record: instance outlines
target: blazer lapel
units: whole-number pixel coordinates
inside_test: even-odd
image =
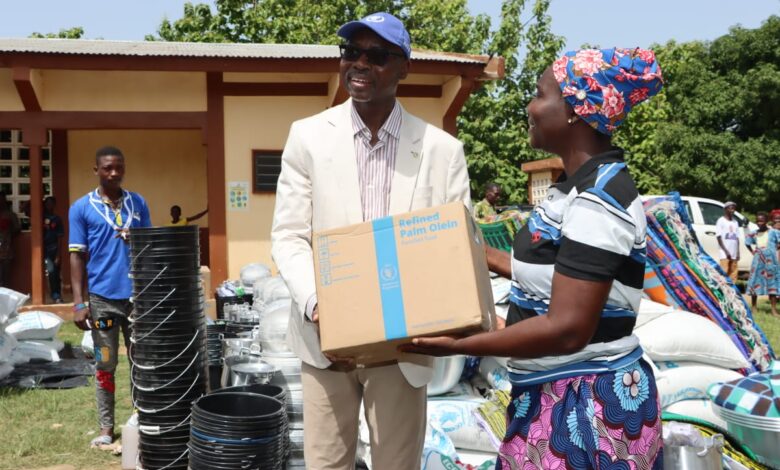
[[[395,169],[392,181],[389,210],[391,215],[407,212],[411,209],[411,205],[420,165],[424,157],[422,150],[424,127],[419,125],[416,118],[405,111],[402,106],[402,120],[399,143],[397,149]]]
[[[335,126],[333,144],[330,157],[333,163],[333,175],[336,180],[335,184],[339,189],[338,193],[342,196],[342,206],[345,211],[346,218],[349,224],[363,222],[363,216],[354,141],[354,135],[351,122],[351,100],[348,100],[335,111],[329,120],[330,124]]]

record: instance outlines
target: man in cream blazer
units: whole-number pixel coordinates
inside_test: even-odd
[[[315,280],[311,240],[315,232],[363,222],[378,214],[367,202],[369,197],[385,200],[385,216],[457,201],[469,205],[469,180],[462,145],[457,139],[405,111],[395,99],[397,83],[408,74],[410,47],[408,34],[399,20],[383,12],[343,25],[338,34],[347,40],[341,51],[341,78],[352,98],[345,103],[293,124],[283,153],[272,232],[272,256],[294,299],[287,339],[292,350],[301,358],[304,404],[304,449],[307,469],[354,469],[359,409],[363,400],[371,436],[372,463],[377,470],[419,468],[426,421],[426,385],[432,377],[432,357],[414,356],[413,361],[361,369],[340,361],[333,362],[321,352],[317,318]],[[388,178],[375,180],[389,183],[389,196],[371,179],[377,176],[359,160],[375,150],[394,153],[394,166],[387,168]]]

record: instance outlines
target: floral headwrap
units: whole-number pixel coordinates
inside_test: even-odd
[[[611,48],[613,49],[589,49],[568,52],[553,63],[552,70],[564,97],[573,108],[575,113],[601,133],[609,135],[622,123],[628,113],[635,105],[656,94],[660,91],[663,81],[661,69],[657,62],[653,51],[638,48],[634,49]]]

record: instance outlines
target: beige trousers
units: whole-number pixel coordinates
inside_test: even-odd
[[[366,420],[369,427],[372,465],[374,470],[411,470],[420,468],[426,421],[426,387],[414,388],[409,384],[396,364],[369,368],[360,368],[347,372],[319,369],[304,363],[302,369],[304,411],[304,453],[307,470],[354,470],[357,445],[360,404],[364,402]]]
[[[720,259],[719,263],[722,269],[726,272],[727,276],[731,278],[732,282],[737,282],[738,266],[738,260]]]

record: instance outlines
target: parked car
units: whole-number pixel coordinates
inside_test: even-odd
[[[719,261],[719,247],[716,236],[715,228],[718,218],[724,214],[724,203],[716,200],[691,196],[681,196],[690,219],[695,233],[704,250],[715,260]],[[738,270],[741,277],[745,277],[749,273],[753,257],[745,245],[745,232],[757,230],[757,226],[740,213],[736,211],[734,215],[742,229],[739,233],[740,247],[740,258],[738,264]],[[643,200],[657,196],[643,196]]]

